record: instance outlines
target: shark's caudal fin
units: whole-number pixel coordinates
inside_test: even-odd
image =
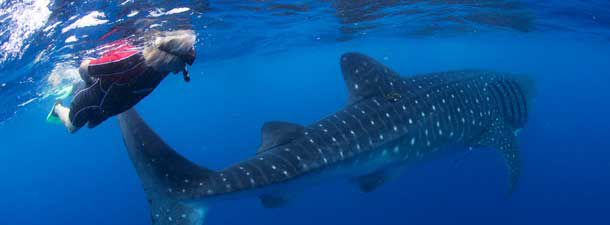
[[[198,166],[180,155],[165,143],[142,119],[133,108],[119,115],[119,121],[123,139],[129,155],[140,178],[151,208],[152,225],[192,225],[203,224],[206,208],[202,203],[191,201],[194,195],[192,185],[197,186],[200,180],[205,180],[212,171]]]

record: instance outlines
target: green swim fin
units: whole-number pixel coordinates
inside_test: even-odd
[[[67,85],[55,93],[53,94],[56,98],[56,103],[55,103],[50,111],[47,116],[46,119],[47,122],[53,124],[62,124],[62,122],[58,116],[54,113],[54,110],[57,105],[58,102],[68,97],[72,94],[74,87],[74,85]]]
[[[57,103],[56,102],[48,114],[46,118],[46,120],[48,123],[55,124],[62,124],[62,122],[58,116],[58,115],[54,113],[54,110],[57,105]]]

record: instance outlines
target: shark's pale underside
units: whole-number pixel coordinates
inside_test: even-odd
[[[254,196],[259,197],[265,207],[279,207],[287,201],[287,196],[311,186],[328,180],[345,178],[354,180],[364,192],[372,191],[406,167],[448,154],[466,150],[470,147],[489,147],[497,149],[503,156],[508,166],[509,173],[509,194],[515,190],[521,171],[520,153],[515,134],[526,123],[534,83],[527,77],[489,71],[467,70],[435,73],[403,77],[369,57],[358,53],[346,53],[339,59],[349,94],[348,103],[343,109],[308,126],[284,122],[267,122],[262,129],[262,143],[253,157],[223,169],[215,171],[197,165],[180,155],[164,142],[141,118],[134,109],[119,115],[119,122],[127,150],[141,180],[149,202],[153,225],[187,225],[202,224],[208,206],[219,200]]]

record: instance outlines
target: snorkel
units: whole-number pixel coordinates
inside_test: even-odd
[[[185,82],[190,82],[190,75],[188,70],[188,66],[192,65],[196,57],[196,53],[194,48],[195,36],[194,32],[189,30],[178,30],[180,31],[165,32],[162,36],[155,38],[155,47],[159,50],[175,57],[165,61],[171,68],[167,69],[175,73],[181,71]],[[182,66],[184,68],[179,68]]]
[[[186,65],[185,65],[182,71],[184,81],[187,82],[191,81],[190,80],[190,76]]]
[[[196,57],[196,54],[193,47],[185,54],[177,54],[177,56],[187,63],[185,64],[191,65],[193,64]],[[187,65],[185,65],[182,71],[184,81],[187,82],[191,81],[190,80],[190,77]]]
[[[191,65],[193,64],[196,57],[196,52],[195,54],[194,48],[189,49],[186,53],[176,52],[178,51],[172,51],[172,49],[168,49],[165,45],[162,45],[158,47],[158,48],[163,51],[173,55],[179,58],[186,63],[186,64],[182,70],[183,78],[185,82],[189,82],[190,80],[190,76],[188,70],[187,65]]]
[[[192,65],[194,62],[196,56],[195,53],[194,49],[190,49],[188,53],[185,55],[176,55],[179,57],[189,65]],[[187,82],[191,81],[190,80],[190,75],[188,70],[187,65],[185,65],[182,71],[184,81]]]

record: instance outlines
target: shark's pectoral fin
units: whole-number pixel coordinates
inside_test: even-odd
[[[196,183],[203,182],[208,178],[212,171],[197,165],[183,157],[166,144],[142,119],[133,108],[119,115],[119,122],[124,142],[129,156],[140,178],[150,206],[153,225],[202,225],[206,209],[202,202],[195,202],[194,199],[198,192]]]
[[[153,225],[199,225],[203,224],[203,223],[207,209],[205,206],[195,205],[189,205],[185,203],[171,200],[171,199],[160,196],[153,198],[149,198],[149,204],[151,208],[151,219]]]
[[[356,177],[354,180],[358,185],[361,191],[366,193],[374,191],[378,189],[382,185],[394,177],[396,177],[402,172],[405,167],[402,163],[398,165],[394,165],[359,177]]]
[[[359,186],[360,190],[367,193],[375,190],[380,186],[386,182],[389,178],[384,172],[380,171],[381,172],[377,172],[363,176],[356,178],[356,181]]]
[[[283,206],[287,204],[289,197],[285,195],[275,194],[264,194],[260,196],[259,197],[259,198],[262,204],[265,208],[278,208]]]
[[[509,186],[508,195],[510,196],[516,189],[521,173],[522,164],[519,149],[518,142],[512,129],[502,124],[494,124],[491,129],[484,134],[480,139],[473,143],[473,146],[482,147],[492,147],[498,149],[502,154],[508,166]]]
[[[504,146],[500,147],[509,169],[509,187],[508,194],[510,197],[515,190],[516,190],[517,186],[521,173],[521,160],[520,153],[516,144],[516,142],[512,143],[506,143]]]

